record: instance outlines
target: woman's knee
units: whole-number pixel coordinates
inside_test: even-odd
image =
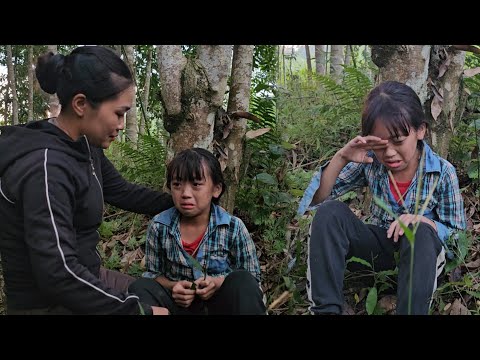
[[[141,277],[141,278],[136,279],[129,285],[128,290],[131,293],[136,293],[142,291],[146,289],[150,289],[155,282],[155,280],[149,278],[145,278]]]

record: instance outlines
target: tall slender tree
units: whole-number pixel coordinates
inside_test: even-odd
[[[12,116],[14,126],[19,123],[18,118],[18,100],[16,86],[15,71],[13,63],[12,49],[12,45],[6,45],[7,61],[7,65],[8,85],[11,93],[12,111]]]
[[[315,45],[315,55],[316,73],[321,75],[325,75],[326,71],[326,49],[325,45]]]
[[[34,100],[33,96],[34,92],[34,69],[33,50],[33,46],[29,44],[28,49],[28,58],[27,62],[28,70],[28,121],[33,120],[34,118]]]
[[[49,109],[50,117],[57,117],[60,112],[60,104],[58,98],[56,94],[50,94],[48,97],[48,105]],[[58,49],[57,45],[48,45],[47,47],[48,51],[54,53],[52,54],[57,54],[58,50]]]
[[[143,91],[142,100],[143,110],[142,115],[140,118],[140,123],[139,130],[140,134],[145,135],[145,129],[147,120],[144,116],[148,114],[147,113],[149,101],[150,85],[151,80],[152,64],[152,54],[153,50],[151,46],[149,46],[147,56],[147,62],[145,76]]]
[[[133,142],[131,143],[136,144],[138,140],[138,125],[137,121],[136,100],[136,96],[137,88],[135,85],[135,94],[133,102],[132,107],[127,113],[126,118],[125,132],[127,140]],[[134,45],[124,45],[124,50],[125,60],[131,71],[135,79],[136,70],[135,67],[135,54]]]
[[[253,59],[254,45],[234,45],[230,90],[227,111],[228,114],[236,114],[249,111],[250,97],[250,93],[253,65]],[[222,198],[222,204],[228,211],[232,212],[234,208],[235,199],[240,179],[240,170],[242,163],[245,145],[245,136],[247,125],[247,119],[239,117],[234,119],[230,126],[232,127],[226,138],[227,160],[227,165],[224,173],[227,186],[226,192]]]
[[[352,45],[346,45],[345,50],[345,56],[344,65],[349,67],[352,59]]]
[[[331,45],[330,66],[330,74],[333,79],[338,82],[340,82],[342,78],[343,72],[344,56],[345,45]]]
[[[307,74],[309,80],[311,78],[312,70],[311,61],[311,57],[309,45],[305,45],[306,60],[307,66]]]

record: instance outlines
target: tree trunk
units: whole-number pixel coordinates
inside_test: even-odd
[[[330,74],[333,80],[334,79],[337,83],[341,82],[342,77],[343,73],[343,67],[342,67],[344,60],[344,50],[345,46],[343,45],[332,45],[331,48],[331,55],[330,57],[331,61]]]
[[[345,60],[344,62],[345,66],[350,66],[352,55],[352,45],[346,45],[345,54]]]
[[[28,121],[30,121],[34,119],[34,111],[33,113],[34,105],[33,101],[34,77],[34,69],[33,50],[33,46],[31,45],[29,46],[28,47],[28,60],[27,64],[28,68]]]
[[[372,60],[380,69],[377,83],[387,80],[394,80],[405,83],[416,91],[424,107],[427,118],[430,122],[430,128],[429,135],[433,149],[442,157],[447,157],[449,144],[456,124],[460,119],[463,112],[463,106],[458,106],[462,101],[463,93],[460,89],[461,80],[465,58],[465,54],[447,46],[433,45],[374,45],[372,49]]]
[[[6,45],[7,61],[7,71],[8,85],[11,91],[12,111],[13,124],[15,125],[19,123],[18,118],[18,99],[17,95],[15,77],[15,73],[12,58],[13,58],[12,53],[12,45]]]
[[[430,60],[431,66],[429,70],[431,96],[426,102],[425,106],[427,118],[429,118],[431,126],[429,132],[430,142],[439,155],[446,158],[448,154],[450,141],[455,132],[455,128],[461,119],[465,108],[466,94],[463,89],[462,84],[463,71],[465,60],[465,52],[455,50],[443,45],[434,45],[432,49]],[[432,64],[438,64],[438,67],[433,67]]]
[[[363,56],[364,60],[365,58],[365,62],[367,62],[372,59],[372,50],[370,45],[365,45],[364,47]],[[367,66],[366,71],[369,78],[372,82],[372,84],[375,80],[375,76],[371,66]]]
[[[234,45],[231,79],[231,84],[227,112],[229,115],[238,111],[244,111],[248,112],[250,100],[250,92],[253,64],[253,59],[254,45]],[[247,120],[243,118],[230,120],[233,121],[232,127],[226,139],[226,149],[227,153],[226,166],[224,173],[227,189],[222,198],[221,203],[229,212],[233,212],[236,195],[240,179],[240,169],[243,158]]]
[[[8,90],[6,90],[4,100],[4,125],[9,125],[8,121],[9,117],[8,97]]]
[[[138,138],[137,111],[136,113],[136,85],[135,87],[135,95],[133,100],[132,107],[128,112],[126,116],[126,120],[125,131],[127,141],[131,141],[134,145],[137,144]],[[125,60],[134,78],[136,73],[135,70],[135,66],[134,45],[124,45],[125,53]]]
[[[321,75],[325,75],[326,73],[326,52],[325,45],[315,45],[315,55],[316,73]]]
[[[311,79],[312,70],[311,61],[311,57],[309,45],[305,45],[306,58],[307,66],[307,73],[308,79]]]
[[[167,161],[171,159],[176,153],[186,148],[199,147],[213,150],[213,145],[215,117],[223,102],[231,63],[232,49],[231,45],[198,45],[196,58],[187,59],[183,56],[180,45],[160,45],[157,50],[161,87],[161,99],[165,110],[164,127],[171,134],[168,143],[168,152]]]
[[[48,98],[49,116],[52,117],[57,117],[61,110],[61,107],[58,98],[56,94],[49,94]],[[57,54],[57,45],[48,45],[47,47],[48,51]]]
[[[395,80],[409,85],[419,96],[423,105],[427,98],[428,89],[427,84],[431,45],[374,45],[372,48],[372,60],[379,68],[379,73],[376,80],[377,84],[386,80]]]
[[[142,103],[143,107],[142,115],[140,121],[139,131],[141,135],[145,135],[145,128],[147,121],[146,117],[148,113],[148,109],[149,95],[151,78],[152,58],[152,47],[149,47],[147,57],[147,61],[144,86]]]

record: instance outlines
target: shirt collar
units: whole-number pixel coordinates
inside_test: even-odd
[[[427,173],[434,172],[441,172],[441,168],[440,161],[438,156],[430,147],[424,140],[422,140],[423,144],[423,148],[425,149],[425,170]]]

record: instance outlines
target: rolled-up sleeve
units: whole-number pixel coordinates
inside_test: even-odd
[[[367,182],[364,173],[364,168],[365,164],[350,162],[342,169],[329,196],[324,201],[336,198],[355,188],[366,186]],[[302,216],[307,211],[316,209],[322,202],[319,203],[312,206],[311,204],[314,196],[320,186],[322,171],[328,166],[329,162],[327,162],[319,168],[319,169],[314,175],[310,183],[304,193],[304,195],[300,201],[297,216]]]

